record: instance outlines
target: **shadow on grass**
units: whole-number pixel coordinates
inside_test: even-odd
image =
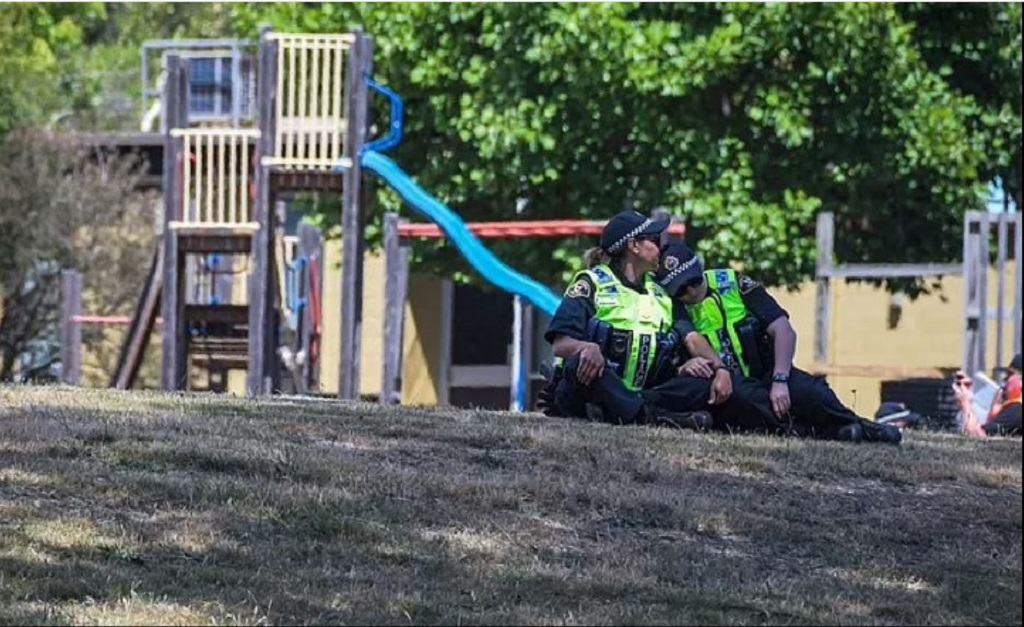
[[[83,428],[54,434],[28,429],[30,410],[15,409],[21,430],[4,447],[0,470],[13,469],[0,491],[6,501],[0,521],[0,609],[0,621],[59,623],[68,616],[34,609],[38,605],[85,612],[139,598],[166,605],[154,622],[175,622],[186,609],[221,623],[711,623],[1020,623],[1020,474],[1005,486],[972,469],[954,481],[953,464],[1001,467],[1007,463],[952,451],[936,462],[917,453],[819,444],[788,446],[775,442],[591,428],[544,430],[515,423],[503,431],[497,420],[465,420],[454,426],[424,417],[389,426],[386,412],[358,422],[359,431],[391,445],[326,455],[297,443],[281,458],[267,458],[265,443],[275,432],[212,431],[199,438],[118,424],[112,434],[89,427],[111,416],[75,410]],[[69,519],[98,532],[77,539],[38,532]],[[326,432],[337,443],[352,433],[351,424]],[[304,423],[278,415],[275,423],[299,431]],[[204,399],[211,416],[230,418]],[[326,410],[313,421],[330,420]]]

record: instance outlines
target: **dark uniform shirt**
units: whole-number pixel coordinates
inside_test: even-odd
[[[770,324],[781,317],[789,318],[789,315],[767,291],[763,286],[746,275],[738,275],[738,283],[742,300],[749,313],[759,321],[762,330],[766,330]],[[695,332],[696,328],[690,318],[683,304],[677,300],[674,300],[673,314],[674,322],[674,328],[681,338],[685,338],[690,332]]]
[[[1022,405],[1018,401],[1007,405],[1000,410],[999,413],[983,426],[985,433],[990,436],[1002,435],[1007,436],[1022,436]]]
[[[559,306],[550,322],[544,337],[547,342],[552,343],[558,336],[563,335],[582,341],[587,341],[587,322],[596,315],[595,294],[595,286],[591,278],[587,275],[580,275],[567,289]],[[643,278],[638,282],[630,282],[622,273],[614,263],[609,266],[617,278],[624,286],[642,294],[646,293]]]

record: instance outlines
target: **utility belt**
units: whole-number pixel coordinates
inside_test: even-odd
[[[607,323],[592,317],[587,324],[587,339],[598,345],[606,361],[606,367],[616,373],[620,378],[624,378],[633,350],[633,343],[636,336],[632,331],[618,329]],[[656,384],[668,379],[674,374],[674,358],[679,342],[678,335],[674,332],[663,333],[659,332],[655,334],[654,345],[644,350],[642,344],[641,351],[649,354],[638,354],[638,362],[647,364],[644,380],[648,384]],[[654,364],[648,363],[651,348],[654,348]]]

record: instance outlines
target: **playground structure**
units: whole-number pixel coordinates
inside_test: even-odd
[[[261,34],[258,58],[259,71],[258,128],[188,127],[188,61],[178,54],[167,54],[162,113],[165,136],[163,184],[164,194],[163,239],[132,322],[113,384],[117,388],[130,388],[155,320],[158,302],[162,310],[162,387],[170,391],[186,388],[190,365],[204,353],[208,369],[246,369],[249,395],[267,394],[281,387],[281,360],[300,370],[293,387],[302,392],[315,388],[322,241],[309,230],[287,246],[280,232],[280,218],[271,211],[280,196],[289,191],[344,188],[347,217],[358,213],[358,181],[352,173],[336,172],[331,168],[346,161],[341,152],[357,153],[365,126],[365,86],[361,80],[373,41],[362,35],[280,35],[267,30]],[[205,267],[211,257],[241,258],[248,269],[247,298],[236,298],[234,280],[226,284],[228,294],[202,303],[188,297],[188,286],[200,257]],[[295,332],[296,341],[279,357],[281,324]],[[201,342],[207,350],[192,351]]]
[[[559,298],[548,288],[508,268],[487,251],[454,213],[423,191],[391,161],[379,154],[401,141],[402,99],[371,79],[373,39],[361,33],[338,35],[293,35],[266,31],[261,33],[258,56],[257,128],[188,127],[189,55],[166,53],[161,125],[165,132],[163,185],[165,205],[163,239],[129,330],[113,386],[130,388],[160,305],[163,316],[163,389],[173,390],[187,387],[189,366],[202,356],[193,348],[217,340],[220,366],[247,369],[247,393],[254,396],[280,390],[280,366],[289,356],[278,354],[278,333],[292,289],[285,289],[278,221],[270,209],[284,193],[299,191],[342,191],[342,301],[338,397],[355,398],[359,391],[362,300],[363,250],[364,206],[360,180],[364,166],[398,189],[417,210],[439,223],[487,279],[551,313]],[[247,299],[242,304],[229,298],[200,303],[188,297],[196,265],[205,266],[207,257],[224,255],[243,257],[250,268]],[[390,133],[385,137],[365,144],[369,90],[386,95],[392,105]],[[322,271],[314,278],[300,255],[300,271],[290,283],[315,293]],[[234,83],[244,54],[237,42],[229,42]],[[317,350],[284,351],[315,369]],[[307,377],[294,387],[300,391],[313,387]],[[189,44],[203,50],[219,42]],[[173,48],[173,42],[158,42],[163,49]],[[291,299],[314,305],[308,298]],[[307,338],[301,346],[316,346]],[[231,119],[237,126],[237,110]]]

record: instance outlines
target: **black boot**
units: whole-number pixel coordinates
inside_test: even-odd
[[[837,441],[852,442],[860,442],[863,438],[863,431],[861,427],[858,423],[853,423],[844,425],[835,430],[834,437],[830,438]]]
[[[881,423],[865,419],[860,419],[860,427],[863,434],[863,441],[868,442],[876,442],[892,444],[899,446],[902,440],[902,431],[894,425]]]
[[[711,429],[714,423],[712,415],[708,411],[678,412],[669,411],[653,405],[646,405],[644,410],[645,416],[645,424],[652,426],[660,426],[703,431]]]
[[[863,438],[863,433],[861,425],[857,422],[843,424],[811,429],[809,435],[815,439],[848,442],[860,442]]]
[[[563,417],[564,415],[555,402],[555,391],[559,383],[562,379],[562,367],[553,368],[552,366],[546,363],[542,363],[539,369],[542,375],[548,380],[546,386],[539,392],[536,405],[536,409],[541,412],[550,417]]]

